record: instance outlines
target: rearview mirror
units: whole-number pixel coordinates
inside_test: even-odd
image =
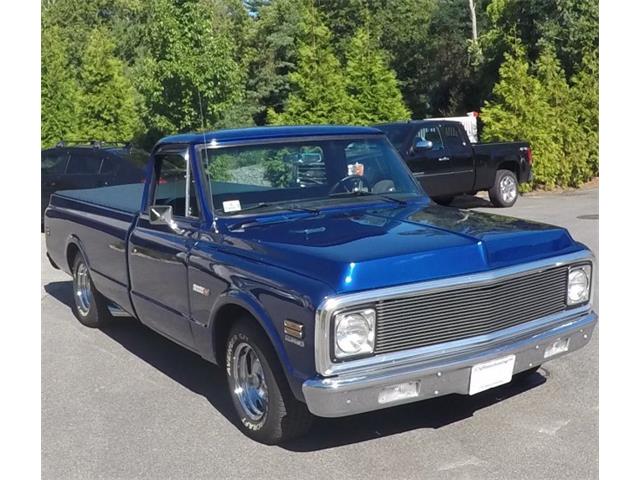
[[[177,233],[183,233],[182,229],[179,228],[177,224],[173,218],[173,207],[166,205],[152,205],[149,210],[149,220],[150,224],[155,225],[168,225],[171,229]]]
[[[423,138],[417,138],[415,142],[414,149],[416,151],[420,151],[429,150],[433,148],[433,143],[430,141]]]

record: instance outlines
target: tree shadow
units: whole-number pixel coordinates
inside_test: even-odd
[[[477,411],[539,386],[546,382],[547,372],[540,368],[536,373],[524,376],[518,376],[509,384],[473,396],[452,395],[343,418],[316,418],[313,427],[306,436],[280,445],[283,449],[295,452],[310,452],[333,448],[423,428],[437,429],[471,417]],[[116,318],[103,332],[139,358],[193,392],[206,398],[212,406],[237,428],[238,422],[229,394],[224,370],[213,365],[194,353],[176,344],[131,318]],[[45,291],[54,298],[70,308],[73,302],[71,281],[59,281],[45,285]]]

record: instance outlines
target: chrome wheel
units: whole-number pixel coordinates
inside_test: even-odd
[[[234,392],[244,413],[253,421],[258,421],[265,415],[268,399],[268,392],[263,369],[259,358],[254,350],[249,344],[242,342],[237,345],[234,350],[232,368],[231,374],[234,382]]]
[[[502,197],[504,203],[508,204],[513,202],[517,195],[517,185],[515,180],[510,176],[506,175],[501,179],[500,184],[500,193]]]
[[[81,261],[77,268],[75,278],[75,302],[78,310],[81,315],[84,316],[88,315],[93,301],[93,296],[91,288],[91,282],[88,269],[85,263]]]

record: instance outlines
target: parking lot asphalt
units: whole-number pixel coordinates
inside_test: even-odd
[[[341,419],[318,419],[307,437],[283,446],[265,446],[251,441],[236,428],[223,372],[133,320],[121,319],[104,331],[88,329],[76,321],[69,306],[72,299],[70,277],[52,268],[46,258],[42,237],[42,478],[49,479],[250,479],[355,478],[398,479],[428,478],[465,479],[589,479],[598,477],[598,334],[585,349],[551,362],[523,382],[502,386],[470,397],[455,395]],[[598,255],[598,192],[597,188],[556,194],[535,194],[522,197],[512,209],[491,209],[484,197],[457,198],[453,205],[561,225]],[[593,305],[598,309],[597,280]]]

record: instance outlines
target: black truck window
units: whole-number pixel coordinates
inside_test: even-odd
[[[433,146],[432,150],[438,150],[443,148],[443,144],[442,139],[436,127],[424,127],[419,130],[416,135],[414,139],[414,144],[417,139],[421,138],[432,142]]]
[[[441,127],[442,136],[447,147],[458,147],[463,145],[463,140],[457,127],[453,125],[445,125]]]

